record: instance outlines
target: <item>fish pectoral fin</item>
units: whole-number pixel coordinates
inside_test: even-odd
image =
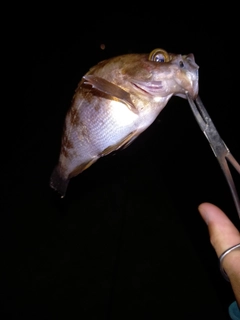
[[[87,75],[83,76],[84,82],[84,84],[89,85],[91,85],[94,89],[111,97],[112,99],[120,101],[127,105],[128,108],[133,112],[137,114],[138,114],[138,111],[134,105],[132,101],[129,93],[120,87],[114,84],[103,78],[95,76],[96,75]]]
[[[103,150],[99,156],[105,156],[123,147],[125,148],[126,147],[138,136],[138,132],[137,130],[131,133],[121,141],[117,144],[110,146]]]

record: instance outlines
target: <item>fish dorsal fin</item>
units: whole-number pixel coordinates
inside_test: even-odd
[[[94,89],[99,91],[111,97],[115,100],[118,100],[122,102],[127,105],[128,108],[133,112],[137,114],[138,114],[138,111],[134,105],[132,101],[129,93],[120,87],[114,84],[103,78],[95,76],[96,75],[87,75],[83,76],[84,82],[84,84],[89,85],[91,85]]]

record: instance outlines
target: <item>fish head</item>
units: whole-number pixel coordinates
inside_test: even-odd
[[[122,72],[124,76],[124,80],[134,86],[136,90],[140,90],[146,94],[156,97],[165,97],[174,95],[186,98],[187,92],[194,100],[198,94],[198,70],[199,68],[195,61],[194,55],[192,54],[185,55],[168,53],[162,49],[155,49],[148,55],[139,55],[138,61],[134,55],[130,64],[125,64],[122,69]]]

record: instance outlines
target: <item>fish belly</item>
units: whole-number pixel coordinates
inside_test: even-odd
[[[91,104],[84,100],[79,102],[75,102],[68,113],[65,120],[65,127],[62,139],[62,146],[58,164],[55,168],[50,179],[50,186],[63,195],[65,194],[67,187],[70,178],[77,175],[86,169],[101,157],[117,149],[125,138],[129,136],[133,132],[137,131],[139,123],[139,116],[132,112],[124,103],[117,101],[104,99],[99,97],[96,99],[92,99]]]

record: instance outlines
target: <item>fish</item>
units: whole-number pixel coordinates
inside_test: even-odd
[[[70,107],[66,115],[61,142],[61,148],[58,162],[54,168],[50,178],[50,187],[57,191],[64,198],[70,179],[77,176],[92,165],[100,158],[120,149],[126,148],[143,132],[153,123],[172,96],[178,96],[186,99],[186,93],[194,100],[198,94],[198,66],[192,53],[186,55],[170,53],[161,48],[157,48],[149,53],[130,53],[113,57],[102,61],[91,68],[80,80],[73,96]]]

